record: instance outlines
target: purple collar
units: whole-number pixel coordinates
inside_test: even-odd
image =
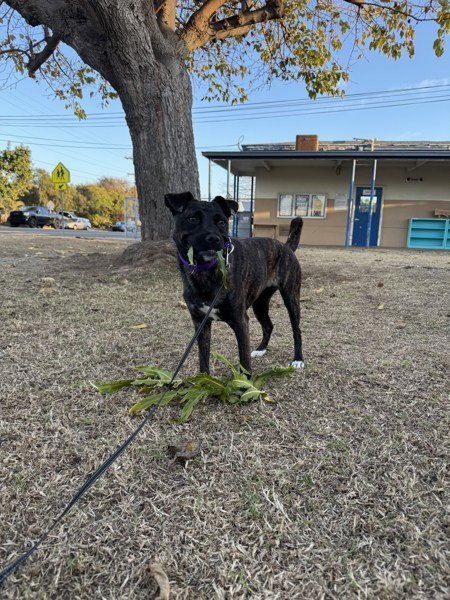
[[[217,264],[218,260],[217,258],[213,258],[213,259],[206,263],[200,264],[192,264],[181,255],[180,251],[178,251],[178,256],[182,264],[192,273],[198,273],[206,271],[210,269]],[[224,245],[224,251],[227,253],[232,246],[229,238]]]

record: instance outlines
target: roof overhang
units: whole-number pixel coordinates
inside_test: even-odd
[[[414,169],[421,163],[430,162],[450,162],[450,151],[376,151],[350,151],[345,151],[268,151],[202,152],[203,156],[226,170],[230,167],[230,171],[235,175],[250,176],[255,174],[256,169],[261,168],[268,170],[272,168],[293,166],[293,164],[315,166],[329,166],[344,165],[356,160],[362,167],[364,163],[371,165],[374,160],[386,162],[396,166],[401,166]]]

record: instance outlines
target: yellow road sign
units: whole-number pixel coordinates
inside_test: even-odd
[[[56,184],[59,183],[66,183],[66,184],[70,182],[70,173],[68,169],[60,162],[55,168],[52,172],[52,182]],[[62,188],[57,188],[60,189]]]
[[[57,190],[67,190],[67,183],[54,183],[54,188]]]

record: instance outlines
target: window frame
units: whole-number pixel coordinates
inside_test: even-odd
[[[328,197],[326,193],[318,192],[284,192],[278,194],[277,207],[277,218],[290,219],[300,216],[305,219],[325,219],[326,217]],[[307,213],[312,212],[313,200],[314,197],[323,197],[323,213],[319,216],[308,214],[297,214],[298,207],[297,204],[297,197],[308,197],[308,204]],[[287,211],[285,207],[281,210],[281,202],[286,200],[290,195],[290,214],[281,214]]]

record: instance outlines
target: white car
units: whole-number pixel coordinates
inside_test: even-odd
[[[78,216],[75,212],[69,211],[58,211],[58,215],[59,214],[64,217],[64,227],[68,229],[81,230],[87,230],[91,228],[91,224],[89,219]]]

